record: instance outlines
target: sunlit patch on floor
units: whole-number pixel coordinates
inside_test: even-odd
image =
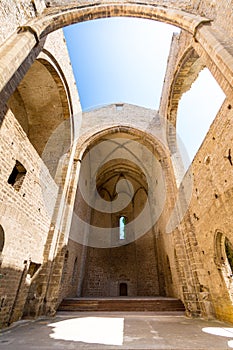
[[[202,330],[203,332],[215,335],[220,336],[231,338],[233,338],[233,328],[213,327],[205,327],[207,328],[202,328]]]
[[[84,317],[82,318],[76,318],[53,323],[49,324],[48,326],[53,328],[53,333],[49,336],[54,339],[58,339],[70,341],[76,341],[88,343],[93,343],[109,345],[122,345],[123,343],[124,322],[124,318],[118,318],[96,317]]]
[[[215,335],[229,338],[233,338],[233,328],[224,327],[205,327],[207,328],[202,328],[202,330],[203,332]],[[233,348],[233,340],[229,340],[227,344],[228,344],[228,347]]]

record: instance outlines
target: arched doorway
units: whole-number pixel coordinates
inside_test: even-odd
[[[163,196],[164,187],[164,177],[168,176],[167,167],[162,170],[159,159],[166,153],[159,141],[147,134],[147,142],[143,132],[133,128],[119,126],[103,130],[93,135],[89,144],[82,157],[78,188],[75,200],[73,217],[69,239],[73,246],[78,243],[85,245],[85,261],[80,269],[85,271],[83,279],[81,296],[85,297],[134,296],[151,296],[160,295],[164,287],[164,279],[160,277],[164,272],[159,272],[158,260],[162,258],[163,246],[157,247],[160,243],[156,239],[154,226],[167,202]],[[153,201],[154,213],[157,212],[156,220],[151,214],[150,205]],[[157,198],[155,203],[152,198],[154,194]],[[145,214],[148,208],[150,215]]]

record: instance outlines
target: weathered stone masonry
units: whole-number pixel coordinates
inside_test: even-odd
[[[95,1],[58,1],[28,0],[24,1],[8,0],[0,3],[1,22],[0,35],[1,142],[0,147],[1,166],[0,171],[0,324],[4,327],[23,317],[37,317],[43,314],[53,314],[64,296],[119,296],[120,283],[127,284],[129,296],[164,295],[178,297],[184,302],[187,314],[193,316],[213,317],[233,322],[231,262],[229,252],[233,243],[232,222],[233,199],[232,194],[232,166],[233,42],[232,38],[233,30],[232,1],[195,0],[191,1]],[[173,37],[159,110],[159,115],[168,121],[164,131],[163,126],[164,122],[157,117],[157,112],[125,104],[108,106],[82,115],[78,94],[61,28],[72,23],[113,16],[123,16],[147,18],[173,24],[182,29],[180,34]],[[83,173],[82,161],[87,153],[106,138],[112,142],[119,136],[131,140],[138,140],[148,148],[160,163],[166,178],[166,199],[162,213],[158,220],[144,236],[125,246],[114,248],[99,248],[87,247],[73,239],[72,232],[81,230],[75,223],[74,212],[88,223],[113,227],[119,218],[111,215],[99,216],[98,212],[86,204],[80,192],[79,175]],[[175,133],[177,109],[182,94],[189,89],[203,67],[207,67],[225,93],[226,98],[190,168],[192,175],[191,199],[184,216],[171,232],[167,234],[167,224],[176,202],[178,177],[182,174],[176,166],[179,159]],[[122,176],[133,179],[134,188],[140,195],[136,196],[124,214],[132,221],[142,208],[148,189],[138,168],[119,159],[115,170],[109,162],[96,177],[100,192],[105,199],[113,198],[116,179]],[[90,161],[85,173],[88,185],[92,178]],[[161,139],[153,135],[153,129],[162,134]],[[183,207],[186,200],[181,195]],[[150,119],[150,128],[145,127]],[[156,209],[151,202],[151,211]]]

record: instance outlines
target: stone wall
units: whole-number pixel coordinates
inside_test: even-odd
[[[84,179],[85,186],[94,181],[100,192],[105,194],[113,192],[115,185],[110,178],[119,171],[130,175],[130,181],[133,185],[135,198],[131,206],[127,206],[122,212],[102,213],[95,209],[95,202],[91,208],[90,216],[88,216],[88,205],[78,191],[75,200],[74,216],[79,217],[87,223],[87,235],[96,236],[96,227],[106,228],[112,238],[112,247],[93,247],[94,241],[83,240],[88,247],[86,253],[86,260],[79,264],[82,271],[83,279],[81,283],[82,296],[119,296],[120,283],[126,283],[128,287],[128,296],[178,295],[178,292],[174,290],[170,274],[166,282],[164,277],[170,270],[170,266],[167,266],[168,259],[164,251],[163,242],[157,239],[159,237],[157,228],[151,223],[148,232],[142,236],[138,237],[117,247],[119,241],[114,241],[115,234],[113,229],[118,226],[117,218],[123,213],[127,218],[129,222],[134,221],[140,214],[145,204],[146,196],[141,192],[137,180],[141,183],[146,174],[156,179],[159,175],[153,175],[150,157],[160,159],[165,158],[166,143],[164,139],[165,135],[165,123],[154,110],[121,103],[117,103],[84,113],[80,133],[80,142],[81,148],[77,154],[78,159],[83,152],[89,160],[88,166],[84,168],[84,159],[80,159],[81,168],[80,179]],[[134,147],[141,144],[148,148],[147,158],[142,152],[140,162],[136,162],[131,175],[130,161],[126,162],[127,154],[123,150],[119,154],[111,152],[111,147],[120,140],[124,140],[125,145],[133,141]],[[80,244],[83,230],[80,223],[74,220],[71,229],[69,245],[77,246],[77,240]],[[104,152],[103,157],[104,163],[97,164],[99,177],[93,177],[92,162],[96,163],[100,152]],[[109,163],[106,158],[109,151],[115,160],[105,175],[104,166],[108,169]],[[99,149],[95,148],[103,140],[112,140],[109,145]],[[68,296],[72,294],[72,284],[70,287],[64,286],[62,293]],[[166,194],[170,202],[169,187],[175,183],[168,179]],[[162,187],[156,195],[157,203],[162,196]],[[134,235],[134,230],[128,232],[126,228],[126,236]],[[150,135],[152,141],[144,140],[145,135]],[[92,149],[96,152],[96,156],[87,152]],[[86,144],[89,137],[93,140],[90,144]],[[173,176],[169,169],[166,176]],[[143,216],[141,220],[149,220]],[[100,137],[103,131],[105,136]],[[135,152],[135,161],[138,156]],[[70,274],[68,280],[72,279]],[[80,252],[76,252],[80,257]]]
[[[231,271],[224,247],[224,236],[232,242],[231,221],[231,194],[232,190],[231,183],[231,149],[230,145],[232,138],[231,130],[232,100],[228,97],[220,110],[191,166],[189,171],[193,174],[192,195],[190,205],[185,217],[182,222],[172,234],[175,245],[175,254],[171,245],[164,243],[171,263],[172,276],[178,275],[178,287],[185,303],[187,311],[193,313],[198,312],[208,317],[215,317],[232,322],[232,292]],[[210,62],[202,50],[199,50],[198,44],[192,42],[192,38],[183,32],[178,36],[174,37],[171,49],[160,109],[161,114],[167,114],[172,123],[176,123],[176,115],[180,97],[184,88],[191,87],[192,78],[197,76],[201,66],[197,70],[194,77],[191,73],[195,65],[191,65],[185,76],[178,75],[181,59],[188,47],[194,46],[198,53],[202,58],[202,64],[205,62],[209,68]],[[206,7],[202,1],[199,7],[206,10],[205,15],[210,15],[221,23],[221,28],[230,32],[233,28],[227,28],[227,23],[219,19],[226,11],[228,4],[223,4],[223,11],[215,12],[216,8],[212,6]],[[169,145],[172,151],[176,150],[176,138],[174,134],[170,134]],[[213,70],[215,78],[221,83],[222,78],[218,70]],[[221,242],[217,242],[218,233],[221,233],[223,238]],[[173,103],[174,109],[171,108],[171,92],[174,93]],[[184,255],[188,256],[189,266],[183,261]],[[185,284],[189,280],[189,287]],[[182,278],[186,275],[185,280]]]
[[[19,319],[22,315],[24,303],[31,280],[34,274],[29,272],[30,264],[34,263],[38,267],[42,266],[43,260],[44,246],[46,241],[53,209],[55,204],[57,187],[44,164],[33,147],[30,143],[25,133],[10,111],[9,110],[0,129],[1,139],[1,162],[3,166],[1,172],[0,221],[5,233],[5,242],[1,259],[1,271],[2,277],[0,286],[1,304],[1,324],[6,324]],[[26,168],[26,174],[20,188],[9,183],[9,177],[17,161],[18,161]],[[47,194],[42,190],[46,188],[49,190]],[[24,293],[21,291],[24,287]]]
[[[216,243],[216,236],[217,232],[221,233],[233,243],[232,222],[232,174],[231,151],[232,135],[231,131],[232,127],[232,111],[230,101],[225,101],[216,119],[212,125],[201,148],[197,154],[191,166],[194,175],[193,182],[193,193],[191,202],[189,208],[189,214],[184,219],[180,228],[186,236],[195,234],[197,241],[197,247],[192,251],[196,250],[195,259],[198,268],[196,272],[199,278],[200,301],[207,304],[207,313],[211,301],[217,317],[224,320],[233,321],[232,315],[231,272],[226,273],[225,266],[229,264],[224,253],[224,246],[220,255],[219,251],[220,247],[220,242]],[[192,232],[187,232],[187,228],[188,222]]]
[[[18,26],[23,25],[28,22],[31,18],[35,18],[37,14],[36,7],[31,0],[18,1],[16,0],[3,0],[0,4],[1,21],[0,36],[0,43],[7,39],[14,31],[16,31]],[[45,6],[44,2],[40,0],[41,6],[40,11]]]
[[[232,292],[231,271],[224,247],[224,239],[217,243],[217,238],[219,231],[225,237],[232,241],[231,222],[231,194],[232,190],[230,177],[231,157],[231,143],[232,137],[230,124],[232,107],[231,92],[229,92],[229,96],[220,110],[190,168],[190,172],[193,174],[192,197],[189,208],[183,221],[173,233],[173,241],[175,245],[175,254],[171,245],[164,243],[171,263],[172,276],[178,275],[178,287],[188,310],[192,313],[199,312],[208,317],[215,317],[232,322]],[[181,34],[174,37],[169,59],[160,108],[160,114],[167,115],[170,121],[175,124],[178,104],[182,94],[186,89],[191,87],[192,79],[197,76],[201,66],[197,67],[196,74],[194,70],[196,61],[183,75],[181,67],[182,57],[187,49],[193,46],[202,60],[201,65],[205,64],[211,69],[211,61],[187,33],[181,31]],[[215,4],[203,1],[198,8],[201,14],[215,20],[213,25],[231,34],[232,26],[228,26],[228,21],[224,21],[224,16],[228,17],[230,12],[229,7],[233,5],[227,2]],[[169,139],[169,145],[172,152],[176,152],[176,136],[168,131]],[[218,69],[212,71],[216,80],[221,84],[222,77]],[[183,260],[185,254],[190,262],[189,267]],[[191,289],[186,286],[187,279],[189,285]],[[180,71],[181,75],[176,73]],[[185,280],[182,278],[186,275]]]
[[[72,136],[69,119],[71,115],[76,114],[77,125],[80,122],[77,115],[80,111],[80,104],[66,45],[61,30],[54,33],[47,39],[42,52],[37,61],[24,79],[7,104],[1,111],[4,115],[4,119],[0,127],[1,140],[0,153],[2,167],[0,173],[0,224],[4,231],[4,243],[0,261],[1,267],[0,300],[0,320],[1,326],[6,326],[22,317],[26,310],[30,314],[30,305],[37,303],[36,309],[39,310],[43,301],[46,288],[47,280],[43,281],[43,269],[47,270],[51,243],[49,239],[50,226],[54,213],[60,181],[58,176],[56,185],[54,178],[54,172],[47,168],[44,163],[43,150],[46,143],[57,126],[68,119],[67,125],[62,132],[63,140],[62,145],[59,132],[55,133],[57,140],[53,139],[53,143],[57,143],[57,148],[52,152],[60,153],[59,157],[69,150],[69,143],[64,145],[64,137],[69,142]],[[2,1],[0,5],[1,23],[0,42],[2,43],[18,26],[23,25],[31,18],[38,16],[45,6],[43,1]],[[9,178],[18,161],[26,171],[26,175],[14,184]],[[53,104],[48,100],[54,98],[54,103],[57,107],[55,113],[51,109]],[[26,301],[29,295],[32,300],[30,302]],[[33,130],[39,126],[40,125],[42,129]],[[45,93],[44,89],[51,88]],[[31,313],[35,316],[35,310]],[[40,78],[36,76],[41,73]],[[36,282],[40,279],[40,283]]]
[[[140,16],[144,16],[145,4],[157,5],[150,9],[151,16],[164,15],[163,20],[181,25],[189,31],[174,37],[161,101],[160,114],[171,121],[175,127],[177,107],[183,92],[189,88],[203,66],[207,66],[226,94],[227,98],[190,168],[193,176],[191,201],[183,219],[171,233],[167,234],[166,227],[177,193],[171,160],[166,144],[164,120],[154,112],[120,104],[110,106],[85,115],[75,157],[74,149],[69,150],[56,179],[56,184],[29,139],[12,106],[17,102],[4,107],[1,112],[4,118],[1,128],[1,167],[0,224],[4,232],[3,248],[1,253],[0,322],[5,326],[21,318],[23,314],[37,316],[42,313],[54,312],[62,297],[85,294],[92,295],[103,295],[103,290],[108,290],[110,295],[117,295],[120,282],[129,283],[129,295],[154,295],[158,294],[177,296],[183,300],[188,314],[194,316],[214,317],[233,322],[233,311],[232,307],[233,293],[232,272],[226,246],[233,243],[232,224],[232,128],[232,20],[232,1],[197,0],[189,1],[143,1]],[[76,200],[79,156],[82,157],[82,151],[98,139],[97,133],[108,129],[121,127],[148,142],[163,166],[167,183],[167,201],[163,212],[153,231],[127,246],[102,250],[91,248],[87,249],[68,235],[71,218],[63,198],[72,206],[80,207],[80,199]],[[123,0],[118,6],[108,8],[109,1],[99,1],[103,11],[92,13],[92,2],[44,1],[24,1],[8,0],[0,3],[1,21],[0,41],[2,45],[18,27],[31,23],[32,28],[24,27],[26,31],[16,36],[3,47],[4,54],[1,58],[2,86],[6,78],[11,81],[8,93],[12,94],[40,52],[39,60],[47,60],[55,70],[63,89],[65,99],[57,92],[62,108],[61,121],[75,114],[74,123],[78,129],[81,124],[80,105],[64,39],[61,31],[55,32],[37,43],[39,29],[45,24],[44,20],[53,14],[59,14],[60,9],[80,5],[90,5],[84,16],[67,13],[66,17],[48,23],[52,29],[79,20],[119,14],[123,15],[139,13],[139,7],[131,2],[129,7],[122,9]],[[90,209],[85,207],[80,209],[90,224],[91,220]],[[42,191],[43,188],[48,188],[49,207]],[[189,16],[195,14],[209,18],[212,22],[202,22],[203,18]],[[34,18],[41,19],[36,28],[38,32],[33,32]],[[157,136],[161,141],[153,144],[151,137]],[[59,217],[61,228],[53,225]],[[153,269],[154,274],[143,274],[148,269]],[[128,262],[127,269],[122,262],[124,256]],[[178,10],[186,10],[188,16],[181,14]],[[15,75],[10,75],[14,68],[18,69]],[[60,216],[54,216],[53,207]],[[166,6],[162,12],[158,5]],[[57,198],[57,185],[61,186]],[[137,130],[145,133],[144,139]],[[40,101],[34,101],[36,107]],[[157,130],[154,136],[151,130]],[[167,132],[173,138],[175,134]],[[25,113],[26,107],[21,106]]]

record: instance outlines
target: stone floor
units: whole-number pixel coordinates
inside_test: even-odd
[[[229,349],[233,348],[233,325],[228,324],[216,321],[207,321],[199,319],[192,319],[186,318],[183,314],[175,312],[171,313],[136,313],[108,312],[96,313],[90,312],[86,313],[74,312],[58,312],[54,318],[45,318],[34,321],[21,321],[16,323],[8,329],[0,331],[0,349],[9,350],[32,350],[41,349],[45,350],[74,349],[98,350],[117,349],[170,349],[191,350]]]

